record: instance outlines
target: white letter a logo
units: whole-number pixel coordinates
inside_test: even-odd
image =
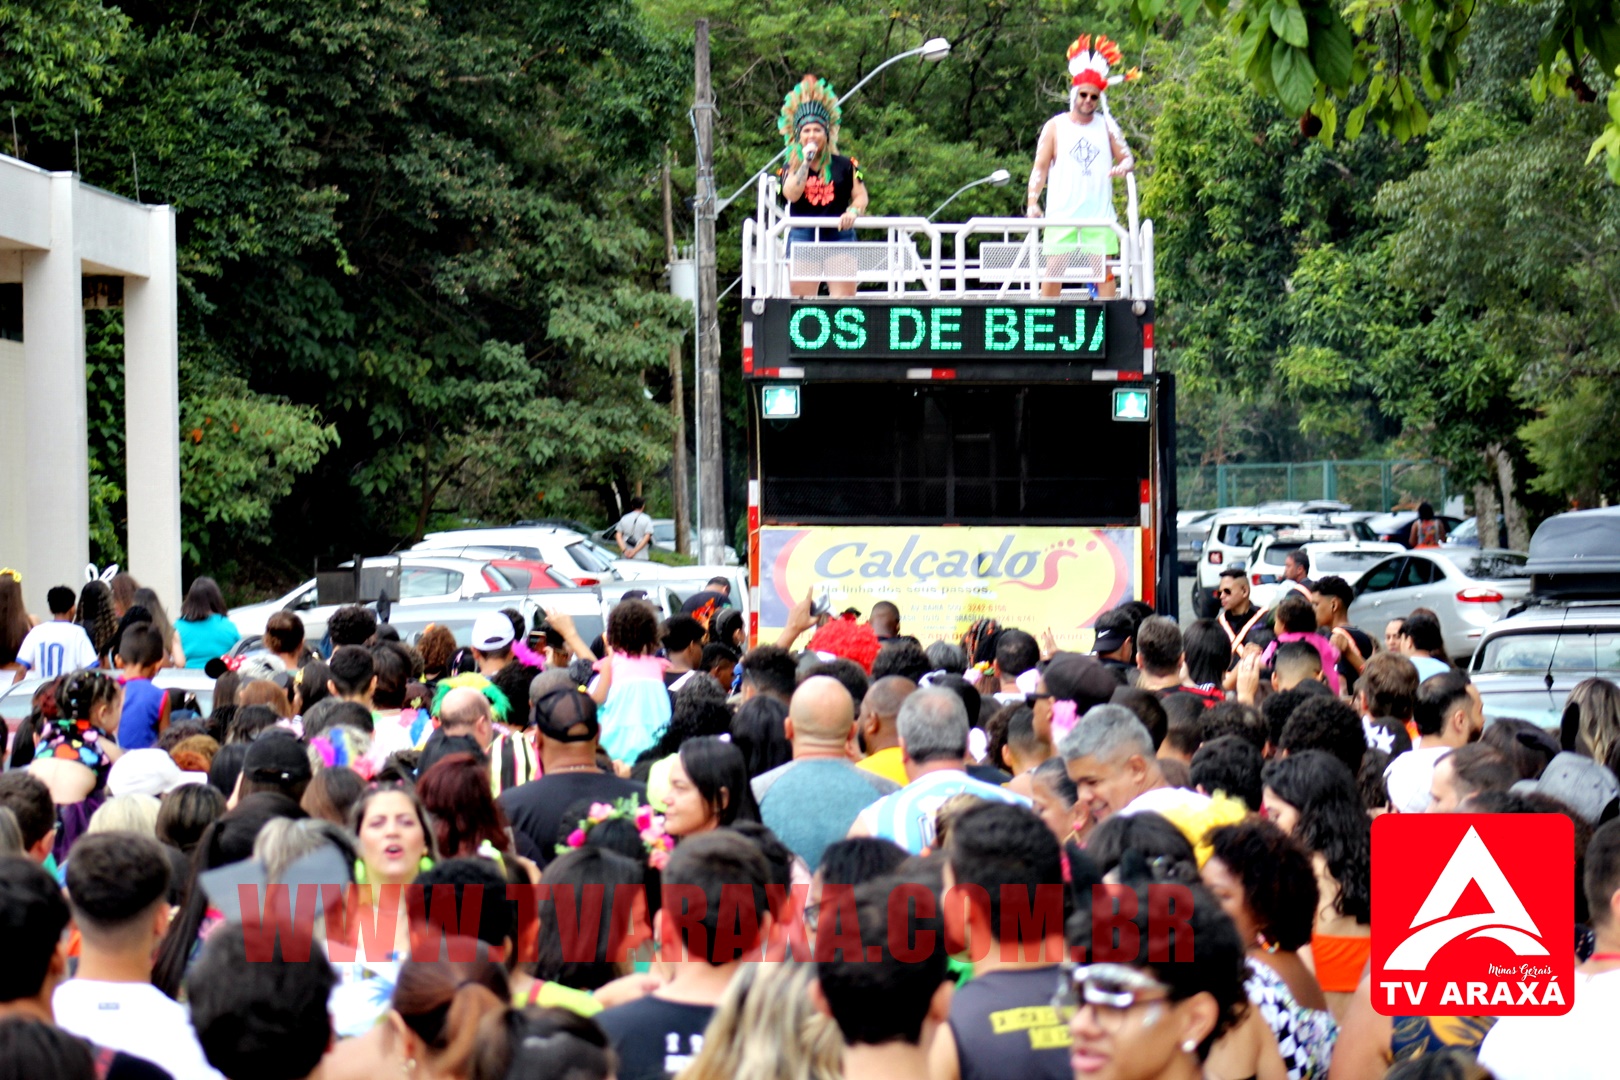
[[[1388,969],[1425,970],[1437,951],[1464,934],[1471,938],[1489,937],[1501,941],[1520,956],[1546,956],[1549,951],[1538,941],[1539,931],[1475,828],[1470,827],[1412,920],[1411,928],[1415,931],[1393,950],[1384,966]],[[1472,915],[1448,917],[1470,882],[1477,882],[1492,910]]]

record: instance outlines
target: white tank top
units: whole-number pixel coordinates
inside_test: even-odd
[[[1109,131],[1123,144],[1123,138],[1114,122],[1098,112],[1089,123],[1078,123],[1068,112],[1055,118],[1056,148],[1048,179],[1048,192],[1045,216],[1051,219],[1091,219],[1113,223],[1117,221],[1113,200],[1112,178],[1108,174],[1114,163]]]

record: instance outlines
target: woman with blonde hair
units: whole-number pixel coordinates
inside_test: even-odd
[[[1567,700],[1566,711],[1571,708],[1578,709],[1578,730],[1580,743],[1598,763],[1607,763],[1620,743],[1620,687],[1608,680],[1594,677],[1584,680],[1572,689]]]
[[[834,1021],[816,1008],[808,989],[815,976],[814,965],[787,959],[780,962],[743,964],[722,997],[705,1032],[701,1051],[679,1076],[679,1080],[838,1080],[842,1075],[842,1038]]]
[[[97,808],[92,815],[86,830],[86,834],[110,831],[131,832],[150,838],[156,839],[156,824],[160,806],[159,798],[145,794],[124,794],[109,799]]]
[[[277,818],[267,822],[254,840],[253,858],[264,867],[267,883],[274,884],[282,881],[288,869],[302,858],[327,846],[335,848],[346,867],[352,867],[358,854],[353,837],[344,829],[330,822],[316,818],[295,819]]]

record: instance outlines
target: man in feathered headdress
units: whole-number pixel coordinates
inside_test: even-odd
[[[1102,36],[1081,35],[1068,49],[1071,84],[1069,111],[1051,118],[1043,127],[1029,183],[1027,214],[1033,218],[1043,217],[1039,199],[1043,188],[1049,187],[1045,217],[1056,219],[1083,219],[1116,223],[1112,179],[1134,169],[1134,159],[1117,124],[1108,113],[1103,95],[1108,86],[1139,77],[1138,69],[1110,76],[1110,66],[1119,64],[1123,58],[1116,43]],[[1047,228],[1044,242],[1050,277],[1041,286],[1044,296],[1059,296],[1062,288],[1062,273],[1076,255],[1097,261],[1119,254],[1118,234],[1106,226]],[[1097,291],[1100,297],[1113,297],[1117,290],[1112,273],[1106,271]]]
[[[847,242],[855,240],[854,220],[866,211],[869,199],[858,161],[836,153],[842,111],[834,91],[826,81],[808,73],[785,97],[777,125],[788,148],[788,161],[782,172],[782,193],[792,217],[829,218],[828,226],[790,228],[788,251],[797,243]],[[815,296],[821,281],[795,278],[791,283],[794,296]],[[828,282],[831,296],[854,296],[855,280]],[[824,263],[823,272],[839,270]]]

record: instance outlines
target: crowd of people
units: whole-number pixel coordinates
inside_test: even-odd
[[[26,614],[15,581],[0,573],[0,661],[46,678],[7,742],[0,808],[0,1077],[359,1078],[363,1077],[753,1080],[1064,1078],[1130,1079],[1612,1076],[1601,1019],[1620,999],[1620,688],[1598,679],[1577,686],[1561,732],[1484,715],[1478,691],[1440,649],[1432,612],[1413,611],[1375,637],[1347,624],[1343,581],[1301,582],[1268,611],[1253,606],[1242,574],[1222,578],[1220,615],[1183,626],[1132,600],[1097,616],[1091,653],[1056,652],[1027,629],[976,621],[958,641],[917,641],[892,603],[826,616],[805,597],[776,641],[745,649],[744,622],[718,579],[691,613],[665,617],[643,598],[621,600],[591,643],[560,613],[532,626],[518,612],[486,612],[463,643],[441,625],[408,640],[360,606],[335,612],[319,649],[293,612],[274,615],[259,646],[238,656],[216,583],[196,580],[176,623],[125,574],[50,593],[48,618]],[[1575,826],[1578,972],[1573,1011],[1555,1018],[1379,1016],[1368,989],[1372,819],[1383,813],[1561,813]],[[1136,895],[1141,954],[1092,955],[1100,884]],[[1148,955],[1153,890],[1175,885],[1193,898],[1185,950]],[[186,664],[216,675],[211,706],[153,684],[162,667]],[[263,936],[283,885],[280,936]]]

